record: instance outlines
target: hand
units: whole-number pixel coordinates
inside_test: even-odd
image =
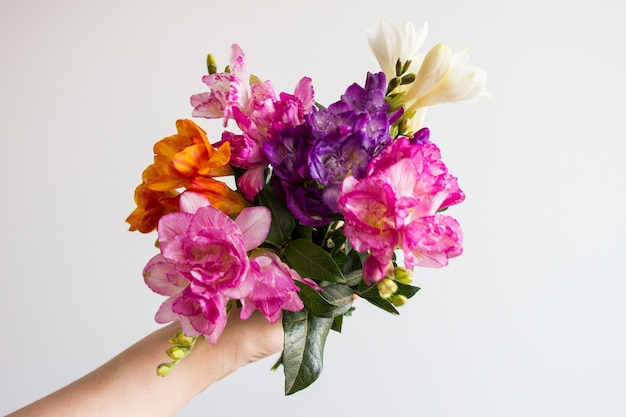
[[[143,415],[158,416],[172,416],[197,394],[215,382],[247,364],[279,352],[283,346],[283,332],[281,323],[270,324],[265,317],[257,312],[245,321],[239,320],[239,311],[232,310],[225,329],[216,345],[210,345],[203,337],[199,338],[190,354],[178,363],[166,377],[157,377],[156,370],[157,365],[169,360],[164,351],[171,346],[167,341],[179,331],[178,324],[173,323],[154,332],[91,373],[56,392],[17,411],[6,417],[25,417],[45,415],[49,417],[89,416],[93,417],[114,415],[118,417]]]

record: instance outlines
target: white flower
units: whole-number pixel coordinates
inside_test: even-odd
[[[396,76],[396,63],[399,58],[402,63],[412,60],[411,69],[415,68],[418,69],[424,56],[420,49],[427,35],[428,27],[427,22],[417,30],[412,23],[408,22],[401,27],[394,25],[388,21],[381,18],[374,29],[367,28],[368,43],[388,81],[392,78]]]
[[[466,49],[461,49],[453,55],[449,46],[440,44],[432,48],[424,59],[415,80],[407,91],[405,98],[406,102],[411,104],[405,109],[409,111],[446,102],[470,102],[486,98],[489,94],[485,91],[486,79],[486,72],[478,67],[468,64],[468,57]]]
[[[408,71],[417,75],[413,83],[397,88],[394,93],[406,93],[400,100],[406,116],[410,117],[408,124],[408,132],[413,133],[422,127],[426,108],[435,104],[450,102],[474,102],[490,97],[486,90],[486,74],[483,69],[468,64],[468,57],[466,49],[462,49],[453,54],[449,46],[442,44],[435,45],[424,57],[419,51],[427,32],[426,24],[417,32],[412,24],[407,23],[401,28],[381,19],[374,31],[368,31],[369,44],[388,80],[396,76],[395,69],[396,62],[399,58],[401,62],[411,59],[412,63]]]

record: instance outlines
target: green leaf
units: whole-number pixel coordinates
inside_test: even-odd
[[[320,291],[318,291],[304,283],[296,282],[300,289],[299,295],[305,305],[306,309],[312,314],[319,317],[328,318],[333,318],[342,315],[349,310],[352,304],[354,293],[352,289],[345,285],[339,284],[332,284],[325,287]]]
[[[406,284],[404,284],[398,281],[394,281],[398,287],[396,294],[402,295],[406,297],[408,299],[415,295],[420,289],[419,287],[413,286]]]
[[[347,253],[345,262],[343,266],[343,270],[344,274],[356,270],[361,270],[363,262],[358,251],[351,250]]]
[[[345,253],[342,251],[338,251],[331,254],[332,258],[341,270],[345,271],[344,265],[347,258]]]
[[[333,319],[316,317],[304,311],[297,312],[283,311],[283,317],[284,339],[283,362],[285,377],[285,395],[290,395],[307,387],[317,380],[323,369],[323,352],[326,339],[333,323]]]
[[[357,286],[361,281],[362,283],[362,270],[358,269],[360,270],[355,270],[345,274],[346,280],[346,285],[351,286],[349,287]]]
[[[398,311],[390,301],[383,299],[380,295],[376,285],[373,285],[368,287],[363,284],[358,287],[357,294],[372,304],[390,313],[395,315],[399,315]]]
[[[291,267],[295,270],[304,278],[310,278],[318,282],[325,281],[336,283],[345,283],[346,280],[338,266],[329,254],[321,247],[305,239],[297,239],[288,243],[284,249],[284,254]]]
[[[259,203],[269,209],[272,215],[272,220],[268,234],[265,241],[277,247],[281,246],[290,239],[292,233],[295,227],[295,221],[293,216],[283,201],[276,196],[272,189],[267,186],[258,194]]]
[[[344,315],[340,315],[336,317],[335,317],[332,324],[331,329],[331,330],[341,333]]]
[[[296,225],[296,233],[298,237],[303,238],[307,240],[312,241],[313,237],[313,232],[314,228],[310,226],[300,225],[302,224],[298,223]]]
[[[369,302],[377,307],[394,315],[399,315],[400,313],[399,312],[390,301],[383,299],[382,298],[378,296],[379,297],[362,297],[365,299]]]

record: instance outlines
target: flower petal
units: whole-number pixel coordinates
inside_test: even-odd
[[[270,210],[262,206],[256,206],[243,209],[235,221],[242,233],[246,251],[249,251],[259,246],[264,241],[267,236],[271,222],[271,214]]]
[[[200,194],[192,192],[185,192],[181,195],[179,205],[182,212],[194,214],[201,207],[209,206],[210,204],[207,198]]]
[[[167,296],[171,296],[178,295],[185,288],[189,285],[189,281],[187,280],[178,272],[173,264],[167,260],[159,253],[151,259],[146,266],[143,273],[145,282],[150,289],[156,293]]]

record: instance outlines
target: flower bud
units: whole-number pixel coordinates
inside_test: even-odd
[[[212,74],[217,73],[217,66],[216,61],[213,55],[212,54],[208,54],[207,57],[207,66],[208,74]]]
[[[403,65],[400,58],[398,58],[396,62],[395,69],[396,76],[399,76],[403,74]]]
[[[391,93],[394,90],[399,86],[401,82],[401,78],[399,77],[395,77],[391,79],[388,81],[387,94]]]
[[[406,268],[402,267],[396,267],[394,270],[394,279],[403,284],[410,284],[412,281],[413,270],[407,270]]]
[[[396,283],[392,279],[386,278],[377,283],[377,285],[380,296],[384,299],[388,299],[396,292],[398,288]]]
[[[190,350],[188,347],[178,346],[173,346],[166,350],[167,355],[171,358],[175,360],[179,360],[183,358],[189,354]]]
[[[169,342],[171,344],[183,346],[188,347],[193,345],[195,341],[196,337],[191,337],[185,336],[182,332],[178,332],[175,336],[170,339]]]
[[[156,372],[158,376],[163,377],[167,376],[170,372],[172,368],[175,364],[175,362],[171,362],[173,363],[164,363],[159,365]]]
[[[412,62],[412,60],[408,60],[406,61],[405,61],[400,74],[397,75],[400,75],[405,74],[409,69]]]
[[[407,85],[413,83],[416,79],[416,74],[412,73],[409,73],[401,78],[401,85]]]
[[[398,307],[404,305],[407,301],[408,300],[407,297],[399,294],[393,294],[389,299],[392,303],[393,305]]]

